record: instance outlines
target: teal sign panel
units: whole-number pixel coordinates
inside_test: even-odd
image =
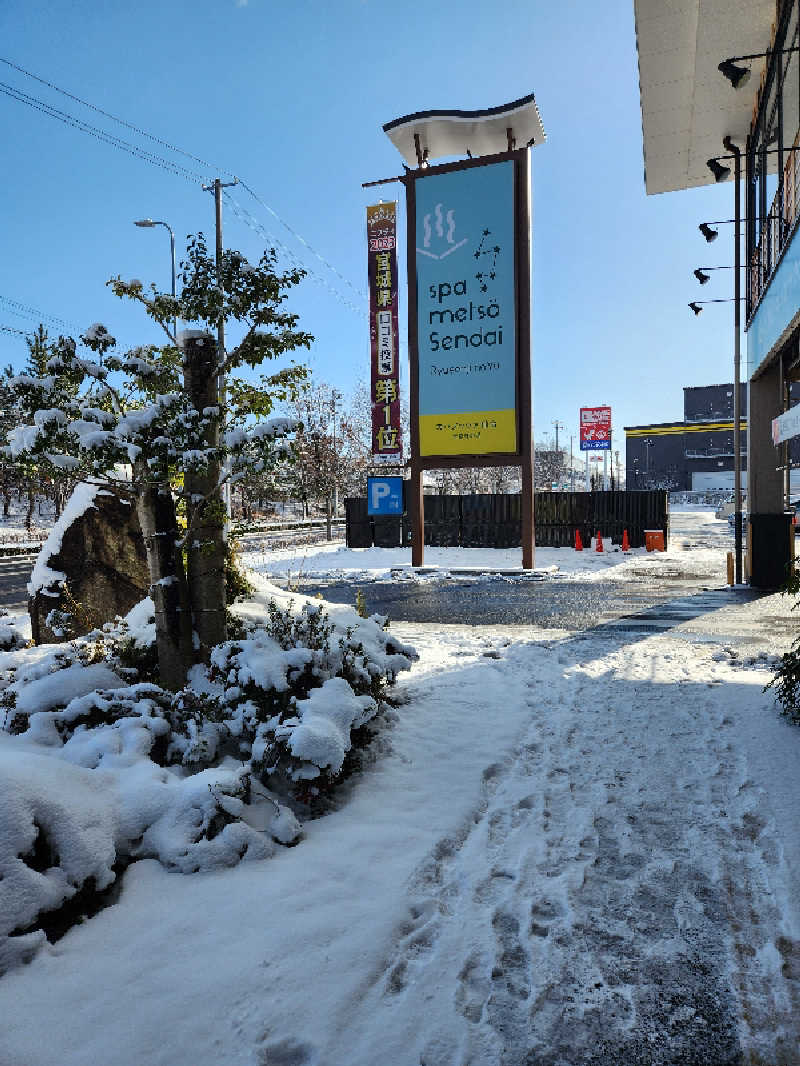
[[[511,160],[420,177],[415,181],[416,219],[417,337],[419,368],[419,434],[421,455],[485,454],[517,451],[514,164]]]

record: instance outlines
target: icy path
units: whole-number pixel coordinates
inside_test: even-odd
[[[786,893],[791,888],[763,795],[749,775],[746,760],[731,742],[732,714],[753,707],[752,684],[721,694],[700,678],[695,649],[664,648],[649,640],[595,660],[576,660],[569,641],[549,654],[563,666],[568,688],[540,696],[541,665],[521,648],[509,652],[509,663],[530,670],[530,726],[508,757],[483,769],[483,800],[456,832],[439,840],[414,874],[409,921],[398,929],[396,958],[373,998],[376,1012],[389,996],[401,1001],[394,1016],[385,1008],[384,1034],[392,1061],[413,1063],[586,1064],[670,1063],[712,1066],[737,1062],[740,1044],[748,1062],[797,1063],[800,1044],[800,943],[791,936]],[[407,1052],[409,1018],[431,1018],[413,1054]]]
[[[800,879],[796,794],[800,731],[776,718],[762,669],[736,667],[713,633],[729,631],[725,619],[706,615],[701,623],[637,640],[632,636],[397,626],[424,654],[401,688],[407,701],[339,811],[308,826],[308,839],[275,860],[205,877],[169,875],[154,863],[138,863],[127,875],[120,901],[0,984],[1,1066],[84,1066],[88,1064],[198,1066],[603,1066],[797,1064],[800,1041],[800,929],[790,896]],[[779,596],[726,611],[744,633],[787,611]]]

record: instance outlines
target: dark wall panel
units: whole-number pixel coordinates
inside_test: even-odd
[[[572,547],[578,530],[585,547],[598,532],[619,544],[626,530],[631,547],[644,547],[646,530],[661,529],[668,538],[668,493],[659,490],[643,491],[536,493],[534,499],[535,543],[542,547]],[[494,547],[515,547],[521,545],[521,500],[518,494],[479,494],[468,496],[425,496],[425,543],[431,546]],[[392,546],[409,543],[407,518],[368,518],[365,499],[349,499],[345,501],[347,518],[347,543],[349,547]]]

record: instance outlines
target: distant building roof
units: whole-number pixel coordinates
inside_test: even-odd
[[[660,436],[685,434],[733,431],[734,427],[733,419],[727,420],[711,420],[647,425],[643,426],[623,427],[626,437]],[[745,432],[747,428],[747,418],[740,418],[740,429]]]
[[[722,382],[722,383],[698,386],[684,386],[682,391],[700,391],[713,389],[726,388],[732,391],[733,389],[733,382]],[[746,382],[740,383],[740,388],[746,388]]]

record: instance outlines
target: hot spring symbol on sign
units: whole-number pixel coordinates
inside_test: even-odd
[[[431,250],[432,227],[431,214],[426,214],[423,219],[423,248],[417,248],[418,253],[434,259],[442,260],[466,243],[467,237],[455,243],[454,236],[456,226],[455,219],[455,213],[452,209],[444,212],[442,203],[437,203],[433,213],[435,230],[437,238],[444,238],[446,249],[438,253]],[[447,227],[445,234],[445,222]]]
[[[516,322],[514,256],[514,164],[509,161],[417,178],[416,186],[417,339],[419,364],[419,423],[420,455],[516,453],[517,447],[516,378]]]

